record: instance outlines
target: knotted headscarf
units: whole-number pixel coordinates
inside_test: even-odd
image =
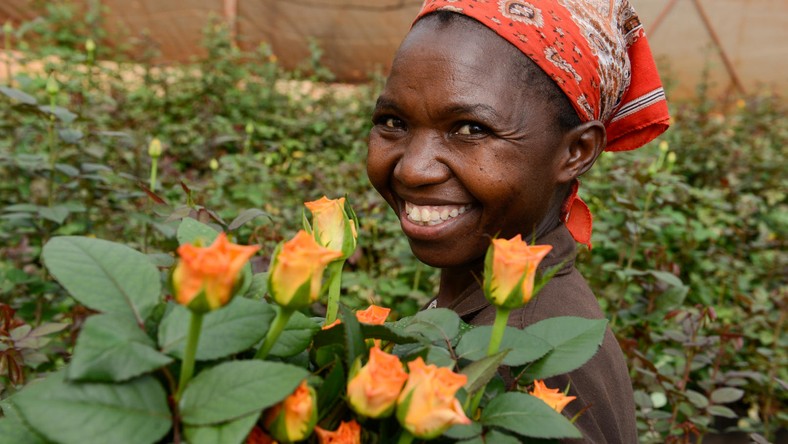
[[[667,129],[669,118],[664,91],[642,26],[634,9],[627,0],[426,0],[416,20],[432,12],[446,10],[472,17],[515,46],[551,77],[568,98],[582,121],[599,120],[605,125],[607,136],[607,151],[621,151],[635,149],[649,142]],[[571,194],[563,206],[562,216],[574,239],[591,247],[592,216],[587,206],[577,195],[579,182],[575,181]]]

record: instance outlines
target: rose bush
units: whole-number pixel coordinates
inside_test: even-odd
[[[414,441],[439,438],[468,444],[484,442],[485,436],[561,438],[580,438],[578,430],[557,410],[572,397],[552,393],[547,399],[536,380],[573,370],[592,356],[602,340],[606,321],[565,317],[546,320],[525,329],[466,326],[453,311],[435,308],[389,322],[390,310],[375,305],[355,313],[340,305],[337,323],[313,316],[306,310],[329,293],[330,282],[341,274],[341,267],[325,274],[334,264],[342,264],[343,251],[326,247],[304,230],[276,249],[267,272],[255,274],[246,262],[259,248],[236,245],[209,226],[186,217],[177,229],[180,259],[174,266],[157,268],[148,256],[123,245],[93,238],[66,236],[52,238],[44,247],[42,257],[51,274],[83,305],[96,312],[85,321],[70,362],[1,402],[5,416],[0,419],[0,436],[19,442],[98,443],[226,443],[316,440],[322,443]],[[490,253],[502,264],[490,270],[492,282],[515,282],[518,295],[526,292],[521,284],[545,280],[534,276],[536,265],[508,269],[503,253]],[[506,364],[520,377],[512,392],[496,395],[501,379],[496,370]],[[551,345],[542,332],[564,330],[573,340]],[[170,274],[172,292],[162,285]],[[535,383],[534,397],[526,389]],[[529,344],[525,350],[511,344]]]

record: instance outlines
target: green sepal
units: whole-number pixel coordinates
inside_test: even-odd
[[[487,251],[485,256],[483,276],[483,291],[486,298],[492,303],[492,285],[493,265],[494,247],[492,243],[491,243]]]
[[[317,234],[313,233],[313,229],[309,220],[306,213],[306,209],[302,208],[302,225],[304,230],[309,234],[316,238],[317,238]],[[317,239],[315,240],[319,243]]]
[[[193,298],[191,302],[186,305],[189,310],[195,313],[205,314],[213,310],[204,290],[201,290],[197,296]]]
[[[343,210],[345,217],[345,222],[342,250],[344,260],[353,254],[357,245],[357,235],[360,228],[358,218],[356,214],[350,205],[347,195],[345,195],[345,200]],[[356,235],[352,232],[355,227]]]

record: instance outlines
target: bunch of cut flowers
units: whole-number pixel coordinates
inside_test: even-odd
[[[184,219],[177,230],[179,260],[172,268],[157,267],[147,256],[124,245],[94,238],[65,236],[53,238],[44,247],[43,258],[49,271],[78,302],[97,312],[85,321],[67,366],[42,377],[1,402],[0,441],[23,443],[272,443],[409,443],[413,442],[516,443],[526,438],[581,438],[572,421],[559,413],[572,399],[559,387],[546,387],[542,379],[577,369],[595,353],[605,331],[605,321],[567,317],[547,319],[521,330],[506,326],[509,312],[526,304],[551,275],[536,276],[537,265],[551,247],[528,244],[518,238],[493,240],[485,261],[484,292],[498,310],[494,325],[474,327],[464,324],[452,310],[435,308],[389,322],[390,309],[374,305],[354,313],[340,303],[343,264],[357,247],[358,218],[344,199],[321,199],[306,204],[304,229],[275,249],[267,272],[254,274],[249,263],[260,247],[232,244],[227,235],[192,219]],[[326,301],[326,317],[314,317],[308,311],[317,301]],[[504,383],[499,370],[504,366],[515,381]]]

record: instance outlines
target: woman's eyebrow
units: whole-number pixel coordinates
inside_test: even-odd
[[[449,114],[460,114],[477,116],[480,118],[491,121],[500,121],[502,117],[493,106],[482,104],[476,104],[470,105],[462,104],[448,105],[444,111]]]
[[[386,97],[381,96],[376,100],[375,110],[385,109],[394,111],[396,113],[401,113],[400,107],[392,100]]]

